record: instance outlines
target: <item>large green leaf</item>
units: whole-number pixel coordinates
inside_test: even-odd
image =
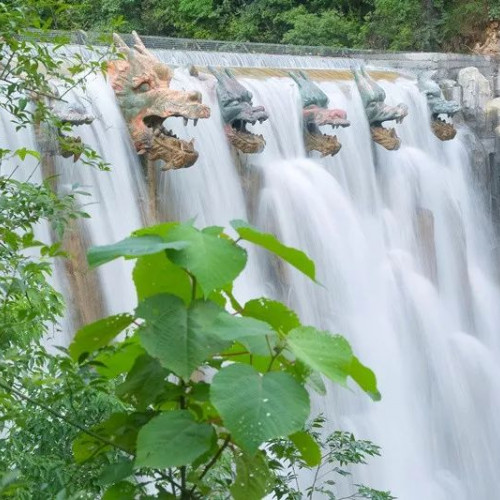
[[[289,436],[290,440],[292,441],[299,452],[302,458],[306,464],[310,467],[314,467],[320,464],[321,460],[321,449],[319,445],[312,435],[305,431],[299,431]]]
[[[140,342],[139,337],[136,333],[135,335],[114,346],[112,350],[108,351],[102,351],[96,356],[95,360],[99,362],[99,365],[96,365],[96,371],[101,375],[107,378],[114,378],[120,374],[128,372],[132,367],[138,357],[146,353]]]
[[[186,271],[175,265],[167,258],[165,252],[161,252],[153,255],[144,256],[137,259],[133,272],[133,277],[138,297],[139,302],[148,297],[162,293],[169,293],[181,297],[187,304],[191,298],[192,282]]]
[[[126,481],[121,481],[109,487],[103,495],[102,500],[133,500],[136,496],[136,486],[130,482]]]
[[[312,369],[320,372],[335,382],[345,386],[347,381],[347,377],[351,376],[375,401],[381,398],[376,385],[376,380],[373,372],[360,363],[354,356],[350,345],[345,338],[339,335],[332,335],[325,331],[320,331],[312,327],[299,327],[291,331],[287,338],[287,344],[296,357]]]
[[[309,397],[307,392],[290,374],[279,372],[273,372],[262,375],[250,366],[237,363],[221,369],[214,378],[211,389],[211,402],[219,412],[226,427],[231,433],[236,442],[245,450],[250,453],[254,453],[262,443],[270,439],[285,436],[302,429],[310,411]]]
[[[260,231],[246,222],[241,220],[233,220],[231,223],[232,227],[236,230],[240,238],[258,245],[273,253],[281,258],[313,280],[315,280],[315,266],[313,261],[303,252],[292,247],[289,247],[280,242],[275,236],[269,233],[265,233]]]
[[[166,294],[160,294],[146,299],[139,304],[136,311],[137,316],[146,320],[145,324],[141,327],[139,333],[142,345],[150,355],[158,359],[162,365],[184,379],[188,379],[194,370],[212,355],[225,349],[230,344],[211,332],[210,328],[213,324],[221,311],[219,307],[210,302],[196,301],[187,308],[182,299],[174,295]]]
[[[161,237],[157,235],[146,235],[142,236],[132,236],[113,244],[93,247],[88,251],[87,258],[90,267],[96,267],[120,257],[133,258],[157,253],[167,249],[175,249],[179,250],[186,247],[188,243],[184,241],[175,241],[171,240],[167,242]]]
[[[252,317],[264,321],[270,324],[275,330],[287,333],[292,329],[300,326],[300,322],[296,313],[288,308],[280,302],[262,297],[257,299],[251,300],[245,304],[242,315]]]
[[[173,228],[168,232],[166,239],[173,242],[180,241],[186,241],[190,244],[181,250],[167,250],[167,254],[170,260],[175,264],[186,269],[195,276],[206,298],[213,289],[221,288],[230,283],[238,276],[245,266],[247,258],[246,251],[229,240],[206,232],[202,232],[191,226],[183,224]]]
[[[189,410],[177,410],[164,413],[154,418],[140,430],[137,440],[137,453],[135,467],[145,467],[160,468],[177,467],[189,464],[209,449],[212,443],[214,435],[214,429],[208,424],[196,422]]]
[[[110,316],[85,326],[78,331],[75,336],[69,347],[69,353],[73,359],[78,360],[82,354],[94,351],[105,346],[122,331],[133,322],[134,318],[129,314],[117,314],[119,315]]]
[[[162,223],[153,225],[135,230],[132,234],[132,236],[137,236],[154,235],[159,236],[163,239],[169,233],[172,228],[178,226],[180,222],[164,222]]]
[[[155,402],[158,397],[164,390],[169,371],[162,367],[159,361],[146,354],[144,354],[137,359],[134,365],[128,374],[125,381],[116,388],[116,395],[127,402],[132,404],[138,409],[143,411],[151,404]]]
[[[300,327],[291,331],[287,338],[287,343],[290,348],[297,358],[304,362],[309,367],[322,373],[334,381],[339,383],[345,386],[349,371],[349,367],[352,361],[353,356],[351,347],[345,338],[339,335],[332,335],[325,331],[320,331],[312,327]]]
[[[133,471],[133,462],[128,459],[122,459],[119,461],[111,464],[104,467],[98,479],[98,484],[103,485],[113,484],[123,480],[132,475]]]
[[[276,342],[277,337],[275,332],[267,323],[251,318],[234,316],[224,311],[222,311],[217,317],[210,331],[216,336],[223,340],[231,343],[235,341],[244,345],[251,353],[263,356],[268,356],[273,354],[272,349]]]
[[[270,469],[264,452],[259,452],[254,455],[242,453],[237,456],[235,460],[236,468],[236,477],[234,482],[230,489],[232,496],[234,500],[260,500],[273,490],[274,483],[274,476]]]

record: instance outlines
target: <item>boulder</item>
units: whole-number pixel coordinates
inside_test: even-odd
[[[459,71],[457,80],[462,89],[462,102],[464,115],[467,121],[472,121],[472,125],[480,134],[486,130],[486,107],[492,96],[492,91],[488,79],[484,77],[476,67],[467,67]]]

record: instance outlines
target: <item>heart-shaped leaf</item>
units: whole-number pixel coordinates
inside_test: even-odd
[[[160,468],[177,467],[190,464],[211,447],[214,437],[214,430],[211,425],[196,422],[192,414],[187,410],[176,410],[161,414],[148,422],[140,431],[137,438],[137,453],[135,467],[145,467]]]
[[[360,363],[358,359],[354,356],[350,345],[345,338],[339,335],[332,335],[328,332],[318,330],[313,327],[299,327],[291,331],[287,337],[287,344],[296,357],[312,369],[320,372],[335,382],[345,386],[348,375],[352,377],[364,391],[368,393],[372,399],[379,400],[381,396],[377,388],[375,376],[371,370]]]
[[[307,392],[290,374],[279,372],[273,372],[262,375],[250,366],[237,363],[223,368],[219,372],[214,378],[210,393],[211,402],[219,412],[226,427],[231,433],[237,443],[248,453],[254,453],[262,443],[270,439],[285,436],[302,429],[310,411],[309,397]]]
[[[237,455],[235,459],[236,469],[236,476],[233,484],[230,489],[234,500],[260,500],[272,491],[275,478],[269,468],[264,452],[259,452],[255,455],[241,454]]]
[[[282,303],[263,297],[257,299],[251,300],[245,304],[242,315],[252,317],[267,322],[275,329],[287,333],[292,329],[300,326],[300,322],[296,313],[288,308]]]
[[[238,276],[245,266],[247,258],[246,251],[226,238],[219,237],[209,232],[202,232],[189,225],[183,224],[171,229],[166,236],[166,240],[174,242],[179,241],[188,241],[188,246],[179,250],[168,250],[167,254],[170,260],[175,264],[186,269],[195,276],[206,298],[212,290],[221,288],[230,283]]]
[[[140,329],[139,333],[142,345],[151,356],[157,358],[164,367],[172,371],[181,378],[188,379],[194,370],[212,355],[225,349],[230,343],[211,333],[210,329],[221,311],[219,307],[210,302],[195,301],[188,308],[180,297],[168,294],[160,294],[146,299],[139,304],[136,311],[137,316],[147,321]]]

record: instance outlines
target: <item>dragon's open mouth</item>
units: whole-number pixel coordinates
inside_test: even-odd
[[[192,166],[196,161],[198,157],[198,153],[194,147],[194,138],[189,142],[180,138],[171,130],[164,126],[166,118],[155,115],[149,115],[143,118],[144,123],[152,133],[149,141],[149,148],[147,151],[152,160],[162,159],[164,162],[163,170],[167,170],[185,168]],[[171,116],[183,118],[185,127],[191,119],[180,114],[175,114]],[[194,126],[197,126],[198,118],[193,119]],[[145,154],[145,149],[138,152],[140,154]]]
[[[457,132],[452,121],[452,114],[448,113],[434,113],[432,116],[432,128],[434,135],[438,138],[443,141],[451,140],[455,137]]]
[[[333,129],[349,127],[351,125],[350,124],[349,120],[342,118],[334,118],[332,119],[320,120],[316,120],[315,123],[318,126],[331,126],[332,128]]]
[[[322,132],[315,122],[307,122],[305,128],[305,145],[307,151],[318,151],[324,157],[329,155],[333,156],[339,152],[342,146],[336,135],[330,135]],[[341,126],[344,127],[349,125],[348,121],[346,125],[329,123],[334,129]]]
[[[379,144],[389,151],[398,150],[401,144],[401,140],[397,134],[395,128],[387,128],[382,125],[382,122],[373,122],[370,127],[372,138],[373,141]],[[393,118],[396,123],[401,124],[404,118],[404,116]]]
[[[246,128],[248,123],[254,125],[257,121],[262,124],[268,117],[261,117],[256,120],[249,121],[240,119],[235,119],[230,123],[225,125],[225,132],[232,145],[243,153],[254,154],[262,152],[265,146],[266,142],[263,136],[252,133]]]

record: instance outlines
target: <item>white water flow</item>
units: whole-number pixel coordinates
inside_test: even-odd
[[[317,409],[329,417],[331,428],[347,428],[382,445],[383,458],[359,469],[355,480],[386,488],[403,500],[442,499],[488,499],[497,497],[497,475],[500,465],[500,442],[495,420],[500,408],[498,341],[499,302],[498,271],[489,253],[492,247],[491,228],[474,187],[467,153],[460,139],[442,144],[431,133],[426,105],[413,84],[402,81],[396,84],[384,83],[390,105],[405,101],[410,107],[409,115],[397,129],[404,143],[398,152],[388,152],[371,143],[360,100],[352,84],[321,84],[333,104],[347,110],[353,127],[337,132],[343,148],[336,157],[314,161],[298,157],[291,159],[290,151],[301,154],[296,142],[296,124],[287,111],[295,102],[283,105],[288,93],[275,80],[265,84],[245,82],[254,92],[254,101],[267,107],[277,124],[271,146],[254,162],[264,179],[254,220],[260,228],[275,231],[285,242],[303,249],[315,260],[322,289],[292,271],[276,291],[300,312],[302,321],[346,335],[361,358],[376,372],[384,400],[372,404],[354,388],[353,392],[331,387],[327,398],[316,400]],[[436,277],[429,279],[421,254],[422,236],[417,233],[418,215],[425,208],[434,217]]]
[[[500,436],[496,419],[500,411],[499,267],[492,259],[492,228],[475,185],[461,130],[455,140],[443,144],[432,135],[426,103],[413,82],[404,79],[394,83],[383,82],[389,104],[404,102],[410,106],[409,116],[396,129],[404,144],[399,151],[388,152],[373,144],[358,92],[351,81],[318,83],[331,98],[330,106],[346,109],[352,127],[335,131],[343,147],[334,158],[306,157],[302,137],[300,100],[295,86],[289,78],[241,79],[242,83],[254,93],[254,105],[264,104],[271,119],[252,128],[268,142],[262,155],[238,155],[230,150],[224,134],[212,79],[201,81],[178,68],[172,87],[200,90],[213,116],[185,129],[170,119],[167,126],[183,137],[195,137],[199,160],[191,169],[161,173],[158,204],[161,220],[196,218],[196,225],[225,225],[233,218],[243,218],[279,236],[286,243],[304,250],[315,260],[320,287],[288,267],[278,266],[262,251],[250,255],[251,269],[240,280],[237,293],[242,300],[264,294],[281,299],[299,312],[302,322],[345,335],[362,361],[375,370],[383,399],[376,404],[354,386],[352,391],[331,386],[326,398],[315,398],[314,407],[328,418],[330,429],[352,430],[360,439],[369,439],[382,446],[382,457],[354,469],[353,482],[390,490],[401,500],[490,500],[498,498],[497,477],[500,466]],[[59,160],[60,185],[80,183],[96,203],[86,208],[93,217],[86,223],[88,245],[114,243],[142,225],[140,202],[145,196],[141,168],[129,140],[125,124],[107,85],[101,79],[90,84],[90,96],[97,119],[92,126],[78,128],[83,140],[98,150],[111,165],[112,173],[97,172]],[[106,307],[109,313],[132,310],[135,300],[128,261],[119,261],[101,268]],[[197,63],[222,64],[223,60],[212,54],[206,61],[202,53]],[[169,61],[166,52],[158,51],[159,57]]]
[[[336,132],[344,147],[334,159],[306,159],[302,140],[298,92],[290,79],[272,78],[265,81],[245,79],[241,82],[254,93],[254,104],[264,104],[271,120],[252,129],[265,135],[267,145],[263,154],[239,158],[250,209],[246,215],[261,229],[273,231],[288,244],[304,249],[316,262],[321,288],[290,269],[275,269],[260,252],[258,284],[247,274],[245,291],[258,295],[263,292],[283,299],[298,311],[303,322],[346,335],[363,361],[375,369],[384,398],[375,404],[354,387],[352,392],[330,386],[327,399],[315,399],[316,408],[328,417],[331,429],[351,429],[361,438],[371,439],[382,446],[383,457],[355,470],[354,482],[364,481],[378,488],[389,489],[402,500],[464,500],[496,498],[496,474],[500,466],[500,440],[494,426],[500,405],[497,328],[500,319],[498,273],[490,254],[492,245],[491,228],[482,206],[480,193],[475,192],[468,155],[459,137],[449,143],[440,143],[431,132],[426,104],[412,82],[384,83],[390,104],[407,103],[411,110],[403,125],[397,127],[404,144],[398,152],[387,152],[372,143],[359,95],[352,83],[320,83],[331,99],[331,104],[347,110],[353,126]],[[200,159],[195,168],[166,175],[165,207],[178,218],[198,217],[198,222],[222,224],[245,213],[241,185],[223,134],[212,82],[199,82],[178,69],[174,86],[201,90],[212,109],[212,119],[185,131],[196,138]],[[430,214],[434,222],[434,241],[421,242],[426,236],[417,231],[422,214]],[[434,261],[435,275],[428,274],[428,259]]]

